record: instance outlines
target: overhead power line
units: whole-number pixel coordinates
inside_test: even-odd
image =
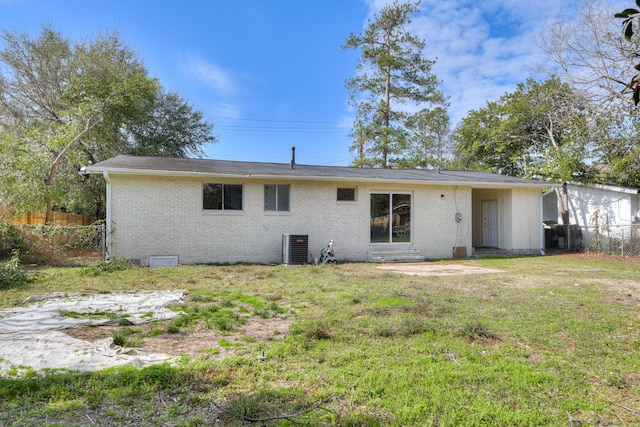
[[[290,123],[313,124],[328,124],[339,125],[341,122],[329,121],[322,121],[300,120],[283,120],[261,119],[253,119],[235,118],[231,118],[221,117],[217,119],[220,120],[238,121],[261,122],[284,123]]]
[[[293,133],[298,132],[321,133],[344,133],[349,130],[342,128],[306,128],[302,127],[298,128],[284,127],[262,127],[240,126],[230,126],[221,125],[214,127],[218,130],[225,131],[258,132],[274,132]]]
[[[308,120],[287,120],[223,118],[218,119],[215,128],[220,131],[240,132],[279,133],[346,133],[351,129],[343,122],[318,121]]]

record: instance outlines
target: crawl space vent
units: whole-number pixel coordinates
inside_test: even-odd
[[[149,256],[149,268],[168,267],[178,267],[178,256]]]

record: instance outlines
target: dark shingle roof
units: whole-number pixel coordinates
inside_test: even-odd
[[[551,184],[538,181],[482,172],[464,171],[443,171],[412,169],[359,168],[340,166],[324,166],[296,164],[292,170],[289,163],[271,163],[179,158],[126,156],[121,155],[85,168],[86,172],[93,173],[126,174],[191,176],[195,175],[208,176],[232,176],[262,178],[272,177],[277,178],[320,180],[334,180],[360,182],[393,182],[446,184],[483,186],[520,187],[549,187]]]

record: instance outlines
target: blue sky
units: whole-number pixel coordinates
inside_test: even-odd
[[[206,157],[230,160],[289,162],[291,146],[296,146],[297,163],[329,165],[348,165],[352,159],[349,134],[354,111],[347,103],[349,95],[344,87],[345,79],[354,75],[358,53],[341,49],[350,32],[362,33],[367,21],[389,1],[375,0],[284,0],[186,1],[0,0],[0,28],[37,35],[42,24],[47,23],[74,40],[93,36],[100,32],[115,30],[145,63],[151,76],[157,77],[165,88],[179,92],[214,123],[219,142],[206,148]],[[456,124],[469,110],[483,107],[487,101],[496,99],[532,74],[532,65],[539,61],[535,41],[543,24],[559,16],[568,16],[579,0],[537,0],[532,2],[519,0],[423,0],[422,13],[413,20],[413,30],[426,40],[425,57],[437,60],[433,71],[443,83],[443,89],[450,99],[452,123]]]

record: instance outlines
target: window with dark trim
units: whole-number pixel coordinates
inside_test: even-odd
[[[411,194],[387,193],[372,193],[370,201],[370,243],[407,243],[411,242]]]
[[[273,184],[269,185],[264,185],[264,210],[269,211],[288,212],[290,209],[290,185],[286,184]]]
[[[237,211],[243,209],[243,185],[241,184],[203,183],[203,210],[233,210]]]
[[[356,188],[352,187],[346,188],[348,187],[341,187],[337,188],[337,201],[350,201],[352,202],[356,200]]]

